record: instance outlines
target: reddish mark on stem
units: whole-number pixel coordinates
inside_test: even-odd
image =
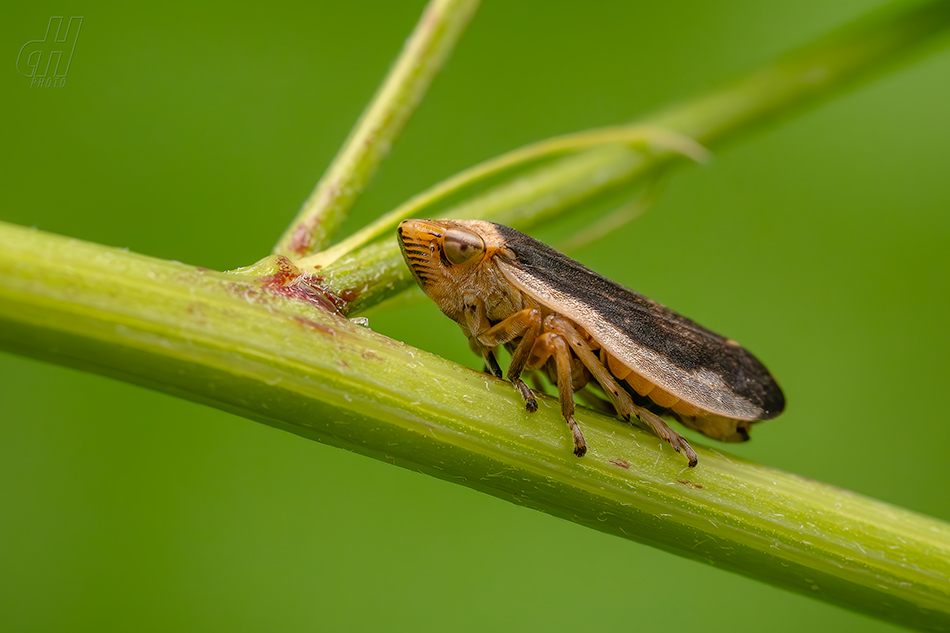
[[[323,311],[340,315],[342,309],[348,303],[345,299],[321,287],[322,278],[303,271],[298,268],[286,257],[280,256],[277,259],[277,269],[274,273],[257,279],[263,289],[270,294],[306,302]]]
[[[336,331],[325,325],[304,317],[298,316],[293,316],[290,318],[307,328],[319,331],[320,332],[331,335],[335,335]]]
[[[360,294],[360,290],[352,288],[344,289],[340,294],[340,298],[347,303],[349,303],[356,299]]]
[[[293,254],[302,257],[308,254],[310,248],[313,240],[313,228],[309,222],[304,222],[297,226],[293,232],[289,243],[288,248]]]
[[[630,469],[630,463],[623,459],[617,458],[618,459],[610,460],[609,464],[610,463],[625,469]]]
[[[696,489],[703,489],[703,486],[686,480],[678,480],[678,483],[680,483],[684,485],[690,486]]]

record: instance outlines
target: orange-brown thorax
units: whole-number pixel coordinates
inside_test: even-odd
[[[495,264],[495,258],[506,258],[514,262],[516,256],[506,247],[503,239],[489,222],[454,220],[405,220],[398,227],[400,247],[419,285],[447,316],[457,322],[470,338],[479,332],[470,330],[471,318],[465,315],[476,306],[483,305],[485,318],[491,323],[499,322],[533,303],[506,280]]]

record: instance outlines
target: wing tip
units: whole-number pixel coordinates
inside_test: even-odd
[[[783,392],[776,382],[772,378],[766,386],[761,403],[762,415],[761,420],[767,420],[772,419],[780,415],[785,410],[786,404],[786,400]]]

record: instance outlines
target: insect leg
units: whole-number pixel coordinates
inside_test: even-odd
[[[491,349],[486,349],[484,355],[486,363],[485,371],[490,373],[497,378],[501,379],[503,377],[503,373],[498,363],[493,350]]]
[[[676,451],[682,453],[688,460],[689,467],[695,467],[698,462],[698,457],[685,438],[671,428],[658,416],[647,409],[635,406],[635,411],[638,419],[649,427],[652,432],[659,437],[669,442]]]
[[[485,362],[484,371],[500,379],[504,376],[495,356],[493,347],[487,347],[477,340],[476,333],[487,329],[491,327],[485,315],[484,304],[479,300],[466,306],[462,319],[459,323],[469,340],[469,345],[473,351],[483,357]]]
[[[561,336],[553,332],[547,332],[538,337],[531,351],[531,368],[543,366],[553,356],[555,362],[559,400],[562,414],[572,433],[575,455],[582,458],[587,450],[586,442],[578,423],[573,417],[575,408],[573,396],[572,375],[572,366],[570,350],[567,344]]]
[[[564,318],[549,314],[544,323],[545,330],[556,332],[565,339],[570,347],[599,383],[618,414],[627,419],[633,413],[635,406],[630,396],[617,382],[609,371],[603,364],[587,343],[581,340],[572,324]]]
[[[520,311],[503,320],[476,337],[479,342],[490,350],[521,337],[520,341],[513,354],[507,373],[507,377],[524,398],[527,412],[535,412],[537,408],[537,402],[532,392],[520,377],[525,367],[540,330],[541,326],[541,315],[538,309],[529,308]],[[488,357],[493,358],[493,353],[489,350]],[[496,375],[500,377],[500,369]]]
[[[687,457],[690,467],[695,467],[698,462],[698,457],[685,438],[671,428],[658,416],[647,409],[637,406],[625,389],[621,388],[610,372],[591,349],[588,344],[579,337],[572,324],[564,318],[551,315],[545,319],[544,328],[557,332],[566,339],[574,352],[601,385],[620,415],[626,419],[632,414],[658,437],[670,443],[673,449]]]

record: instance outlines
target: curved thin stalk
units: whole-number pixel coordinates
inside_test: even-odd
[[[431,187],[325,251],[298,260],[298,265],[307,268],[321,268],[389,233],[402,220],[416,216],[443,199],[485,179],[515,168],[563,153],[575,152],[594,146],[618,144],[671,151],[700,162],[709,159],[709,151],[692,139],[663,129],[636,125],[626,125],[590,130],[559,136],[533,143],[475,165]]]
[[[714,93],[653,116],[628,130],[661,130],[668,140],[648,150],[616,143],[585,150],[546,163],[439,213],[441,217],[483,218],[524,229],[550,219],[611,192],[630,190],[649,183],[682,159],[683,151],[669,139],[692,139],[703,147],[715,147],[752,130],[766,121],[833,94],[861,78],[894,64],[895,59],[918,49],[950,28],[950,2],[943,0],[863,20],[833,36],[805,48]],[[403,265],[394,236],[348,253],[343,252],[395,229],[396,223],[440,196],[480,176],[479,166],[459,174],[384,216],[368,228],[332,249],[331,262],[317,258],[300,264],[327,264],[320,274],[327,277],[327,287],[334,292],[354,298],[343,310],[352,315],[388,298],[412,282],[408,271]],[[508,167],[507,157],[545,147],[541,143],[481,164]]]

